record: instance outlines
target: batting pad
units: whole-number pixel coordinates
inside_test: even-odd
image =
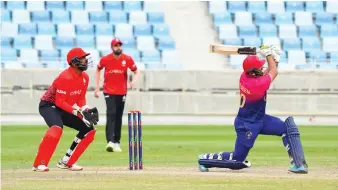
[[[232,160],[223,160],[205,159],[199,159],[198,163],[201,165],[205,166],[207,168],[214,168],[212,167],[221,168],[227,168],[235,170],[244,169],[242,168],[246,168],[250,167],[242,162],[240,162]]]
[[[289,141],[289,146],[293,159],[294,162],[297,167],[301,167],[305,161],[305,158],[304,153],[300,139],[300,134],[298,129],[294,121],[293,117],[288,117],[285,121],[286,126],[287,130],[287,134]]]

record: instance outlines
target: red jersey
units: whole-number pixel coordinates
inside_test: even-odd
[[[86,105],[86,93],[89,83],[89,79],[88,75],[84,72],[80,74],[76,73],[75,68],[70,67],[65,70],[54,80],[52,84],[44,94],[41,98],[41,100],[46,101],[53,103],[58,107],[67,112],[71,113],[74,109],[72,106],[75,104],[80,107]]]
[[[123,95],[127,94],[127,83],[128,79],[127,76],[128,68],[132,71],[138,70],[137,69],[137,67],[134,62],[132,58],[132,57],[122,53],[119,58],[115,58],[113,54],[112,53],[102,57],[99,64],[97,68],[100,70],[104,68],[105,68],[104,77],[103,92],[109,94],[119,95]]]

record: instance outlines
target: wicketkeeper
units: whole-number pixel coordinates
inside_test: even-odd
[[[283,143],[286,148],[291,161],[290,160],[291,167],[288,171],[295,173],[308,173],[308,167],[305,158],[298,128],[294,121],[293,117],[289,117],[284,121],[278,118],[265,113],[267,96],[267,91],[271,83],[276,77],[278,73],[277,66],[280,60],[280,50],[274,46],[262,46],[260,52],[266,59],[268,63],[268,67],[266,71],[263,71],[263,66],[266,60],[261,60],[256,56],[248,56],[243,63],[243,72],[240,78],[239,84],[240,90],[240,107],[234,123],[237,136],[234,151],[230,152],[210,153],[206,153],[199,156],[198,163],[200,171],[204,172],[213,167],[236,169],[243,169],[251,166],[250,162],[246,160],[248,153],[254,145],[255,141],[259,134],[268,135],[281,136]]]
[[[70,67],[65,70],[54,80],[52,84],[44,94],[41,99],[39,106],[39,112],[44,119],[49,128],[40,143],[33,166],[33,171],[49,171],[48,165],[51,157],[55,150],[63,132],[63,125],[65,125],[78,131],[79,131],[67,152],[63,158],[59,160],[57,167],[63,169],[78,171],[84,168],[75,164],[75,163],[93,140],[96,132],[93,126],[99,121],[98,112],[95,107],[90,109],[86,104],[86,93],[89,81],[88,75],[83,71],[87,70],[89,62],[86,57],[90,54],[79,48],[74,48],[67,53],[67,61]]]

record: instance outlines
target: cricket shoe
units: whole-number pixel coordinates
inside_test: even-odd
[[[202,172],[207,172],[210,170],[208,168],[203,165],[200,165],[198,161],[198,169]],[[203,159],[205,159],[205,154],[200,155],[198,156],[198,160]]]
[[[50,171],[48,170],[50,169],[46,166],[44,165],[40,165],[36,167],[33,167],[32,169],[33,171],[44,172]]]
[[[74,164],[71,166],[69,166],[60,160],[57,165],[58,168],[63,169],[67,169],[71,171],[82,171],[83,169],[83,167],[81,166],[77,166],[79,165]]]
[[[298,167],[295,165],[289,169],[289,173],[290,172],[298,174],[307,174],[308,173],[308,169],[302,165],[303,166]]]
[[[109,142],[106,147],[106,151],[108,152],[112,152],[115,150],[113,149],[114,143],[110,142]]]
[[[122,150],[119,143],[114,143],[113,146],[113,151],[116,152],[122,152]]]

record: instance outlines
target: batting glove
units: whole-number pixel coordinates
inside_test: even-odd
[[[272,53],[273,54],[278,55],[282,55],[282,52],[280,48],[274,45],[272,45],[270,46]]]
[[[268,45],[264,45],[260,46],[260,47],[258,51],[258,55],[259,54],[264,57],[271,56],[272,54],[271,47]]]

